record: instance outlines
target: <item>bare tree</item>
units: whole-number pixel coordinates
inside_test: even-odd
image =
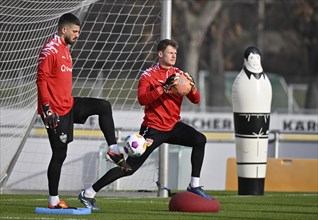
[[[177,39],[179,43],[182,54],[179,55],[182,56],[183,64],[182,68],[189,73],[197,80],[198,67],[200,56],[200,51],[205,37],[209,27],[212,22],[221,8],[223,2],[219,0],[214,1],[196,0],[174,0],[173,3],[173,34]]]
[[[194,76],[195,80],[198,81],[198,69],[208,70],[208,106],[229,106],[224,96],[224,71],[239,71],[242,66],[242,55],[244,48],[252,44],[258,46],[263,52],[263,63],[265,71],[282,74],[290,83],[299,82],[305,83],[308,79],[309,90],[308,88],[306,108],[317,108],[318,90],[318,66],[316,61],[318,56],[318,15],[317,0],[278,1],[254,0],[229,1],[203,0],[173,0],[172,36],[179,42],[178,58],[177,65]],[[276,60],[280,60],[279,65]]]
[[[224,90],[225,92],[224,79],[224,60],[223,47],[224,43],[223,40],[224,36],[224,32],[228,24],[228,8],[223,7],[222,11],[218,14],[218,18],[212,24],[209,29],[208,36],[209,41],[207,42],[208,54],[208,58],[207,69],[209,74],[208,77],[208,98],[207,102],[208,106],[225,106],[225,95]]]
[[[300,35],[304,45],[307,51],[307,62],[308,68],[304,68],[305,72],[302,73],[303,77],[307,77],[309,87],[307,92],[306,101],[306,108],[313,109],[317,109],[318,91],[318,66],[317,62],[318,52],[318,5],[316,0],[301,0],[299,1],[285,1],[286,7],[289,13],[288,14],[293,22],[295,28]]]

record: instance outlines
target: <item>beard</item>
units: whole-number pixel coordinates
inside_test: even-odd
[[[65,43],[72,45],[76,42],[77,38],[73,38],[73,39],[69,37],[65,37],[64,41],[65,39]]]

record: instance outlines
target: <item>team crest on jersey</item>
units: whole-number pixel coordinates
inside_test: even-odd
[[[61,142],[66,143],[67,139],[67,134],[62,133],[59,137],[61,141]]]
[[[148,147],[152,145],[153,143],[153,139],[148,138],[144,139],[146,140],[146,146]]]

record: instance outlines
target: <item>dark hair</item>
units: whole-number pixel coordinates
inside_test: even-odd
[[[171,46],[177,49],[178,47],[177,41],[176,43],[175,41],[168,39],[164,39],[160,41],[157,46],[157,52],[162,51],[163,51],[168,47],[166,46]]]
[[[250,46],[246,48],[244,52],[244,58],[247,59],[248,59],[249,54],[251,53],[255,54],[259,54],[260,56],[262,55],[260,50],[256,47],[254,46]]]
[[[60,18],[58,22],[58,29],[62,28],[65,25],[72,24],[80,26],[80,21],[76,16],[71,13],[66,13],[68,14],[63,14]]]

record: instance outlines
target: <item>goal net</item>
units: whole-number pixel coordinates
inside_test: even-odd
[[[35,84],[38,52],[42,45],[53,32],[56,20],[60,13],[80,8],[86,4],[79,1],[61,5],[46,1],[12,1],[8,0],[0,2],[0,66],[1,70],[0,79],[0,152],[0,186],[5,181],[17,158],[22,148],[28,134],[28,130],[33,123],[35,117],[36,99],[36,89]]]
[[[0,2],[0,58],[1,73],[0,77],[1,129],[1,142],[0,149],[1,173],[2,178],[8,174],[8,167],[13,166],[11,175],[3,188],[15,190],[47,190],[46,170],[51,156],[51,151],[43,124],[36,114],[37,97],[36,84],[37,59],[41,47],[56,31],[57,21],[62,14],[72,12],[81,19],[81,32],[78,41],[70,48],[73,59],[73,96],[101,98],[110,101],[113,107],[113,113],[119,144],[128,133],[138,132],[142,117],[142,109],[136,100],[138,79],[142,70],[153,65],[156,55],[156,43],[160,38],[161,16],[161,0],[108,0],[98,1],[94,0],[50,1],[7,1]],[[74,141],[69,145],[67,158],[63,166],[60,186],[60,190],[70,191],[78,190],[91,184],[106,172],[114,164],[105,162],[104,155],[107,148],[103,135],[99,130],[97,117],[92,117],[83,125],[75,125]],[[155,189],[158,172],[158,165],[156,151],[143,168],[131,177],[116,182],[106,188],[115,190],[138,189]],[[20,157],[13,163],[12,161],[21,150]],[[33,128],[28,132],[31,124]]]

